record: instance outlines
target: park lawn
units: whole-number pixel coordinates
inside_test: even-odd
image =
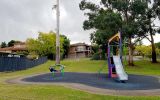
[[[160,63],[156,63],[154,64],[149,61],[143,60],[145,61],[139,61],[135,62],[135,66],[133,67],[129,66],[131,67],[127,66],[126,69],[127,73],[132,74],[148,75],[156,75],[160,76]]]
[[[21,76],[33,75],[34,74],[45,73],[49,72],[48,68],[49,66],[54,64],[54,62],[52,61],[48,61],[48,62],[39,66],[26,70],[14,72],[4,73],[0,73],[0,100],[63,100],[61,99],[68,100],[91,100],[89,99],[98,100],[160,100],[160,97],[157,96],[153,97],[139,97],[119,96],[112,96],[102,95],[92,94],[85,92],[68,88],[60,86],[52,85],[29,85],[17,84],[13,84],[5,83],[5,80]],[[106,65],[106,61],[94,61],[87,59],[82,59],[80,60],[66,60],[62,61],[62,65],[63,63],[66,67],[65,66],[65,71],[76,72],[97,72],[99,68]],[[134,67],[130,67],[126,66],[125,68],[129,74],[136,74],[155,75],[160,75],[160,63],[156,64],[153,64],[147,61],[139,61],[135,63],[137,65]],[[106,68],[104,67],[105,68],[103,72],[107,72],[107,65]]]

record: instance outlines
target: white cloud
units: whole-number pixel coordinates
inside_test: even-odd
[[[39,31],[48,32],[51,30],[55,31],[56,27],[56,12],[52,10],[52,6],[56,4],[56,0],[0,0],[0,13],[1,11],[0,20],[0,32],[1,36],[0,37],[0,42],[5,41],[10,41],[11,39],[24,41],[28,38],[32,38],[30,37],[36,38],[38,34]],[[82,27],[83,25],[83,21],[87,18],[84,16],[84,12],[79,9],[79,4],[81,0],[59,0],[61,1],[60,6],[61,13],[60,28],[60,32],[65,35],[69,37],[71,41],[71,43],[79,42],[83,42],[90,43],[90,39],[89,39],[91,31],[84,31]],[[158,41],[160,37],[159,35],[157,35],[155,40]],[[94,0],[95,2],[99,2],[100,1]]]
[[[1,36],[0,38],[0,42],[5,41],[9,41],[13,39],[15,40],[19,40],[24,41],[28,38],[34,37],[35,38],[38,34],[36,33],[40,31],[47,32],[51,30],[55,31],[56,29],[56,12],[52,10],[52,6],[56,4],[56,0],[0,0],[0,13],[1,11],[0,21],[1,25],[0,26],[0,32]],[[71,42],[85,42],[89,43],[89,33],[83,30],[82,25],[83,27],[84,16],[83,12],[79,10],[79,4],[81,0],[72,0],[72,2],[69,1],[71,0],[61,0],[60,7],[61,14],[60,19],[61,17],[60,24],[60,32],[63,34],[68,36],[71,40]]]

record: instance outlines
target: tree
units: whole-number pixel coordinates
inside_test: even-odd
[[[159,49],[160,49],[160,42],[156,43],[155,42],[155,46]]]
[[[107,44],[107,40],[113,35],[118,32],[118,31],[122,24],[122,19],[120,15],[120,14],[112,12],[114,11],[110,9],[105,10],[107,9],[103,8],[105,9],[99,7],[99,6],[94,4],[90,2],[87,2],[84,0],[80,3],[80,6],[79,4],[81,10],[86,10],[88,11],[89,9],[89,12],[86,12],[85,15],[88,16],[88,19],[84,21],[83,26],[84,30],[88,30],[92,29],[96,30],[92,33],[91,34],[90,38],[92,43],[98,44],[103,53],[103,56],[105,56],[105,53],[103,52],[106,52]]]
[[[97,5],[91,2],[87,2],[87,0],[82,0],[79,6],[81,10],[88,10],[90,11],[84,14],[88,16],[88,20],[84,21],[84,25],[83,28],[87,30],[89,29],[93,29],[97,30],[95,32],[91,34],[91,39],[99,44],[102,44],[102,41],[106,43],[106,39],[107,39],[117,32],[120,31],[123,33],[123,37],[129,38],[128,39],[129,55],[129,59],[128,61],[129,65],[134,65],[133,62],[133,54],[134,44],[136,43],[132,43],[132,38],[139,37],[143,36],[141,35],[143,34],[139,34],[141,23],[140,24],[140,19],[141,19],[143,14],[145,14],[145,10],[147,6],[146,1],[144,0],[101,0],[101,4],[103,5]],[[138,41],[140,40],[142,39],[138,39]]]
[[[152,58],[152,46],[138,45],[137,47],[136,45],[136,50],[139,54],[140,55],[144,57],[145,56],[149,58]],[[160,49],[156,48],[157,55],[159,55],[160,53]]]
[[[145,13],[145,11],[147,7],[147,2],[144,0],[113,0],[112,3],[114,9],[121,13],[122,16],[124,20],[123,21],[122,31],[126,38],[128,38],[129,55],[128,64],[132,66],[134,65],[133,60],[133,56],[134,46],[136,43],[137,42],[141,40],[142,39],[140,39],[143,34],[144,34],[146,33],[141,33],[140,35],[139,31],[142,29],[140,29],[141,25],[141,21],[142,17]],[[135,38],[138,37],[137,41],[134,43],[132,41],[133,38]]]
[[[154,2],[153,2],[150,0],[148,0],[148,5],[146,10],[146,14],[143,18],[142,22],[145,22],[144,25],[142,32],[143,30],[147,35],[144,36],[150,41],[152,48],[152,63],[156,63],[157,61],[156,53],[156,49],[153,36],[157,33],[159,32],[160,26],[156,26],[154,22],[156,19],[160,19],[160,1],[158,0],[154,0]],[[150,36],[150,38],[148,37],[146,36]]]
[[[8,47],[10,47],[14,46],[15,43],[20,43],[20,41],[12,40],[8,42]]]
[[[12,47],[14,45],[15,41],[16,40],[12,40],[8,42],[8,47]]]
[[[64,35],[60,35],[61,38],[63,38],[63,45],[62,43],[64,52],[63,54],[63,58],[66,58],[68,55],[70,44],[70,40]]]
[[[51,59],[55,59],[56,49],[56,34],[53,32],[46,33],[40,32],[39,33],[38,39],[34,39],[30,38],[32,39],[27,39],[27,46],[29,50],[30,53],[39,55],[40,56],[47,56]],[[68,45],[66,42],[68,39],[65,38],[68,38],[64,36],[60,36],[60,41],[61,43],[60,48],[61,52],[61,56],[64,54],[65,50],[64,51],[64,46],[67,47]],[[65,41],[66,44],[64,44]]]
[[[6,42],[2,42],[1,44],[1,48],[3,48],[7,47],[7,46]]]

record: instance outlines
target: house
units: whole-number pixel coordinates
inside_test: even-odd
[[[91,46],[87,44],[83,43],[78,43],[74,44],[71,44],[69,49],[68,58],[82,58],[89,57],[91,54]]]
[[[16,54],[16,52],[20,52],[27,51],[27,47],[25,42],[18,42],[20,43],[15,43],[14,46],[10,47],[2,48],[0,48],[0,56],[5,56],[11,54]]]

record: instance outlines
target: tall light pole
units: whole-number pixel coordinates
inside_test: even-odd
[[[60,38],[59,34],[60,22],[60,12],[59,7],[60,9],[59,4],[59,0],[57,0],[56,11],[57,15],[56,13],[57,19],[57,27],[56,32],[57,30],[56,35],[56,64],[60,64]]]

